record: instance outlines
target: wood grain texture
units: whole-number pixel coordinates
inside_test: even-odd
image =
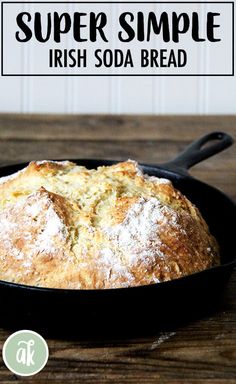
[[[153,140],[186,141],[191,141],[196,135],[202,135],[208,132],[223,130],[235,135],[235,116],[200,116],[196,117],[192,116],[148,116],[110,115],[37,115],[26,114],[24,115],[13,114],[0,114],[1,139],[27,139],[32,139],[51,140],[58,139],[69,140],[73,139],[78,140],[116,140]]]
[[[131,339],[107,340],[47,340],[50,348],[50,357],[46,368],[34,377],[20,378],[8,371],[1,360],[0,367],[0,382],[8,384],[15,382],[24,383],[108,383],[205,383],[213,384],[236,383],[236,272],[234,272],[218,307],[214,313],[184,325],[161,332],[157,330],[154,336]],[[187,117],[115,116],[30,116],[0,115],[0,165],[37,159],[52,158],[86,157],[119,159],[134,158],[141,162],[160,163],[173,157],[195,138],[213,130],[223,130],[236,137],[236,116]],[[236,144],[232,148],[194,167],[191,172],[195,176],[219,188],[236,200]],[[0,328],[0,348],[11,332]]]

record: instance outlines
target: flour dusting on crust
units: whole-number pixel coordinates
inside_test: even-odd
[[[39,252],[52,253],[56,251],[56,243],[58,240],[65,240],[68,233],[66,226],[56,212],[52,201],[49,197],[49,193],[45,192],[37,192],[23,198],[14,205],[9,204],[0,214],[0,237],[10,255],[14,255],[18,259],[23,258],[23,253],[20,249],[25,250],[29,249],[31,258]],[[17,240],[17,236],[21,237],[20,244]]]
[[[162,242],[158,234],[162,231],[163,226],[165,227],[167,223],[178,230],[180,227],[178,223],[178,216],[177,212],[170,208],[162,205],[158,199],[154,198],[148,199],[142,198],[130,208],[123,222],[110,228],[106,228],[105,232],[108,236],[110,240],[114,243],[116,248],[122,248],[128,263],[134,265],[140,262],[145,262],[145,259],[149,264],[151,258],[164,258],[165,254],[161,250]]]
[[[38,242],[37,246],[39,251],[42,252],[52,253],[55,249],[55,239],[60,238],[65,240],[68,234],[67,228],[53,208],[54,207],[50,206],[46,212],[46,223],[45,227],[43,231],[39,236],[38,238]]]
[[[34,162],[38,165],[51,164],[53,165],[54,164],[62,166],[63,166],[67,167],[66,166],[71,164],[71,162],[67,160],[63,161],[49,160],[41,160]]]

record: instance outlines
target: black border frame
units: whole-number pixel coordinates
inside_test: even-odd
[[[187,77],[201,77],[199,76],[207,77],[205,76],[212,77],[225,77],[234,76],[235,72],[234,66],[235,62],[234,55],[235,55],[234,44],[234,1],[168,1],[97,1],[99,2],[91,1],[2,1],[1,4],[1,77],[14,77],[18,76],[31,77],[55,77],[53,76],[61,77],[65,76],[66,77],[88,77],[101,76],[116,77],[120,76],[125,77],[144,77],[148,76],[161,77],[180,77],[178,76]],[[166,4],[231,4],[232,8],[232,73],[228,74],[5,74],[3,69],[4,65],[3,54],[3,12],[4,4],[62,4]]]

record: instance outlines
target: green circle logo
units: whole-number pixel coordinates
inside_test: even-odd
[[[2,354],[4,362],[8,369],[14,373],[21,376],[29,376],[34,375],[41,371],[47,363],[49,354],[48,347],[47,343],[42,336],[35,332],[30,330],[21,330],[14,333],[8,337],[3,346]]]

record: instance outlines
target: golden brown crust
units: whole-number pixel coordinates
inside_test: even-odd
[[[135,161],[124,162],[108,167],[100,167],[96,170],[90,170],[69,162],[58,162],[44,161],[30,163],[28,167],[16,174],[0,180],[0,279],[20,283],[39,286],[59,288],[84,289],[125,287],[148,284],[173,279],[205,269],[219,263],[219,250],[215,239],[209,232],[207,225],[197,209],[188,199],[175,189],[170,181],[144,175]]]

